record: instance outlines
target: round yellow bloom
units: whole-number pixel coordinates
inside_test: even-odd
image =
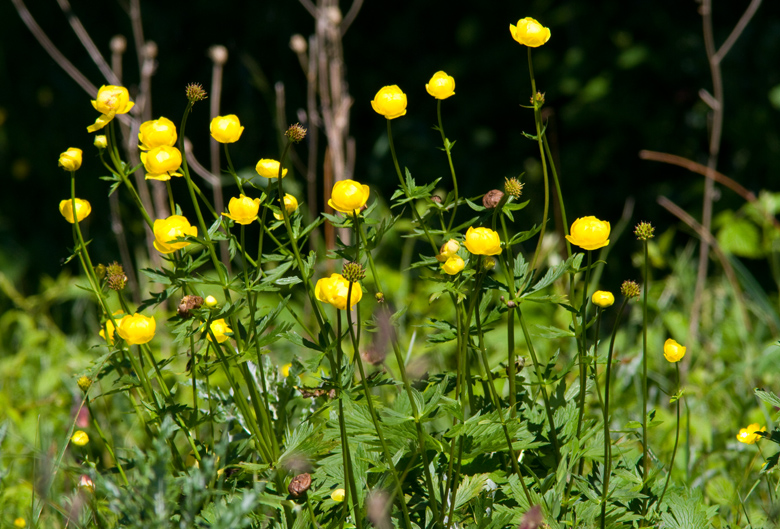
[[[447,261],[448,259],[456,254],[460,247],[460,243],[454,239],[450,239],[440,247],[440,252],[437,256],[437,260],[441,262]]]
[[[154,247],[162,253],[168,254],[185,247],[190,243],[185,241],[177,242],[170,242],[176,239],[184,237],[188,235],[193,236],[197,236],[198,230],[196,226],[191,226],[189,222],[185,217],[178,215],[173,215],[165,219],[156,219],[153,225],[153,232],[155,236]]]
[[[103,149],[107,148],[107,137],[104,135],[96,135],[93,142],[94,146],[98,148],[99,149]]]
[[[667,339],[664,344],[663,351],[664,349],[664,357],[670,362],[674,363],[680,361],[684,356],[687,348],[681,345],[673,339]]]
[[[442,270],[449,275],[453,275],[457,274],[465,268],[465,262],[459,255],[454,255],[450,257],[446,261],[442,266]]]
[[[344,278],[341,274],[335,273],[328,278],[323,278],[319,279],[315,287],[315,295],[317,299],[323,302],[328,303],[341,310],[346,310],[347,306],[347,298],[349,291],[350,282]],[[362,299],[362,289],[358,283],[353,283],[350,298],[350,309]]]
[[[280,367],[280,371],[281,375],[285,378],[289,376],[289,372],[292,366],[291,362],[286,364]]]
[[[111,345],[114,343],[115,329],[114,325],[111,319],[107,319],[105,325],[105,329],[101,329],[98,334]],[[124,313],[122,309],[116,311],[111,315],[116,316]],[[121,319],[117,322],[117,326],[121,325]],[[106,330],[108,330],[108,338],[106,338]]]
[[[86,200],[75,198],[76,208],[76,216],[79,223],[91,213],[91,204]],[[74,223],[73,208],[73,203],[71,199],[61,200],[59,204],[59,210],[62,215],[68,222],[72,224]]]
[[[510,32],[512,36],[518,43],[531,47],[538,47],[546,43],[549,39],[551,35],[549,28],[544,27],[537,21],[531,17],[527,17],[519,20],[516,26],[510,24]]]
[[[455,94],[455,81],[453,77],[448,75],[444,71],[439,71],[434,74],[430,80],[425,86],[427,92],[436,99],[443,100]]]
[[[601,308],[607,308],[614,304],[615,299],[613,293],[606,291],[599,291],[594,292],[592,296],[591,300],[593,304]]]
[[[394,119],[402,116],[406,114],[407,98],[406,94],[396,85],[386,86],[379,90],[371,102],[373,108],[378,114],[382,115],[388,119]]]
[[[341,488],[334,490],[331,495],[331,499],[336,502],[343,502],[345,498],[345,489]]]
[[[94,124],[87,127],[88,132],[94,132],[103,128],[114,118],[116,114],[124,114],[134,107],[134,103],[129,100],[129,95],[128,91],[125,87],[110,85],[103,85],[99,90],[96,99],[91,101],[93,107],[101,113],[101,115]]]
[[[218,303],[217,299],[213,296],[210,295],[206,297],[204,302],[206,306],[212,308],[216,307]]]
[[[152,340],[155,334],[156,328],[156,323],[154,317],[146,317],[138,313],[124,316],[118,323],[118,328],[116,331],[119,336],[125,340],[128,345],[137,345],[146,343]]]
[[[227,217],[242,225],[248,225],[257,219],[260,205],[260,198],[252,199],[241,194],[239,198],[234,197],[230,199],[228,207],[230,213],[222,213],[222,215]]]
[[[71,147],[64,152],[60,154],[58,164],[59,166],[64,168],[66,171],[73,172],[79,169],[82,164],[82,150],[80,149]]]
[[[343,180],[335,183],[332,190],[331,197],[328,202],[329,206],[335,210],[343,213],[352,214],[358,214],[360,209],[366,204],[370,192],[369,187],[352,180]]]
[[[279,175],[279,168],[280,164],[278,161],[271,159],[260,159],[256,165],[256,172],[261,176],[267,178],[277,178]],[[285,177],[287,173],[287,169],[283,169],[281,177]]]
[[[284,199],[284,206],[289,216],[298,209],[299,205],[298,201],[294,196],[289,194],[285,194]],[[273,216],[278,220],[283,220],[283,215],[280,213],[274,213]]]
[[[84,431],[78,430],[71,436],[71,441],[74,445],[82,447],[86,445],[89,441],[89,437]]]
[[[230,337],[225,333],[231,333],[233,332],[224,319],[219,319],[211,322],[210,327],[210,333],[207,333],[207,339],[211,342],[213,342],[212,337],[212,332],[218,343],[224,343]]]
[[[606,221],[602,221],[593,216],[587,216],[575,220],[571,227],[570,231],[571,235],[566,235],[566,239],[572,244],[586,250],[593,250],[609,245],[610,223]]]
[[[183,176],[178,170],[182,163],[182,155],[178,148],[166,145],[162,145],[152,149],[147,152],[140,152],[140,158],[147,172],[145,179],[164,181],[170,180],[171,176]]]
[[[210,130],[212,137],[218,142],[223,144],[236,142],[240,137],[244,129],[236,115],[228,115],[226,116],[217,116],[211,121]]]
[[[739,441],[746,444],[753,444],[761,437],[755,432],[766,432],[766,426],[762,427],[757,423],[753,423],[746,428],[742,428],[736,436]]]
[[[500,238],[497,232],[488,228],[481,227],[477,228],[470,227],[467,231],[464,244],[470,253],[477,255],[499,255],[502,251]]]
[[[160,119],[147,121],[140,125],[139,134],[140,149],[144,151],[150,150],[162,146],[174,146],[177,140],[177,135],[176,128],[173,122],[165,117],[158,118]]]
[[[22,529],[27,526],[26,525],[26,521],[23,517],[19,517],[14,520],[14,527],[21,529]]]

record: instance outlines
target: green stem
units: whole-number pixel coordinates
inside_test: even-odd
[[[558,199],[564,231],[564,235],[569,227],[566,212],[556,168],[546,135],[545,133],[542,137],[546,153],[549,161],[549,165],[552,173]],[[572,254],[571,245],[568,240],[566,240],[567,258],[570,258]]]
[[[647,351],[648,304],[649,270],[648,243],[645,239],[643,242],[644,266],[644,274],[643,297],[642,309],[643,313],[642,336],[642,398],[643,412],[642,419],[643,441],[643,493],[648,495],[649,475],[650,462],[648,455],[648,435],[647,421],[648,391],[647,370],[648,366]],[[647,514],[648,501],[647,496],[643,503],[643,515]]]
[[[657,510],[660,510],[663,499],[671,479],[672,474],[674,467],[674,463],[679,441],[680,431],[680,400],[682,397],[680,394],[680,376],[679,363],[675,363],[677,385],[676,406],[676,430],[673,451],[664,487],[657,503]]]
[[[447,227],[447,232],[451,231],[455,219],[458,206],[459,197],[458,190],[458,185],[451,154],[451,149],[452,145],[446,137],[443,128],[441,114],[441,100],[437,98],[437,110],[438,128],[440,132],[445,152],[447,156],[450,170],[452,177],[454,189],[454,196],[453,209],[450,220]]]
[[[581,326],[578,338],[578,351],[580,367],[579,376],[580,389],[579,400],[579,413],[575,438],[579,439],[583,420],[586,397],[587,381],[587,342],[586,338],[587,316],[588,294],[591,264],[592,264],[592,253],[589,249],[587,252],[588,262],[585,275],[585,280],[580,311]],[[578,475],[581,475],[584,460],[580,460]],[[570,485],[574,480],[569,481]]]
[[[240,193],[244,195],[243,187],[239,178],[235,170],[229,153],[228,144],[223,144],[225,155],[227,161],[230,174],[232,175]]]

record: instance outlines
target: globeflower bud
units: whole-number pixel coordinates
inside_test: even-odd
[[[654,237],[654,227],[650,223],[646,222],[640,222],[636,227],[634,233],[638,240],[648,240]]]
[[[213,296],[210,295],[205,298],[205,305],[210,308],[215,308],[218,304],[218,303],[217,299]]]
[[[146,317],[141,314],[135,313],[136,314],[124,316],[118,323],[117,334],[126,341],[128,345],[138,345],[147,343],[153,339],[156,329],[156,323],[154,317]]]
[[[425,86],[427,92],[436,99],[442,100],[454,95],[455,83],[454,78],[441,71],[439,71],[434,74],[430,80]]]
[[[371,103],[374,110],[379,114],[389,119],[394,119],[402,116],[406,114],[407,98],[406,94],[395,84],[390,86],[386,86],[379,90]]]
[[[614,304],[614,296],[611,292],[598,290],[593,294],[591,299],[592,303],[598,307],[603,308],[607,308]]]
[[[308,130],[299,123],[290,126],[285,133],[285,136],[292,142],[297,144],[301,142],[305,137]]]
[[[285,194],[284,199],[284,206],[289,216],[298,209],[299,205],[298,201],[294,196],[289,194]],[[279,213],[274,213],[273,216],[278,220],[283,220],[283,214]]]
[[[631,299],[639,296],[641,292],[639,286],[636,282],[631,280],[627,280],[622,283],[621,288],[621,294],[625,297]]]
[[[91,204],[86,200],[75,198],[76,208],[76,218],[79,223],[86,218],[91,212]],[[73,201],[70,199],[60,201],[59,206],[59,210],[62,216],[71,224],[75,223],[73,212]]]
[[[277,178],[279,175],[279,168],[280,164],[278,161],[271,159],[260,159],[256,165],[256,172],[261,176],[267,178]],[[283,169],[281,176],[284,177],[287,173],[287,169]]]
[[[73,172],[79,169],[82,164],[82,150],[77,148],[72,147],[60,154],[58,165],[66,170],[66,171]]]
[[[89,441],[89,437],[84,431],[78,430],[71,436],[71,441],[74,445],[82,447],[86,445]]]
[[[494,188],[483,196],[483,205],[485,208],[492,209],[496,208],[501,201],[504,196],[503,192]]]
[[[102,264],[99,264],[94,268],[95,274],[99,279],[101,279],[105,278],[106,274],[106,266]]]
[[[331,197],[328,201],[328,205],[337,211],[348,214],[356,215],[362,207],[366,204],[370,192],[369,187],[352,180],[342,180],[335,183],[332,190]]]
[[[107,137],[104,135],[96,135],[93,142],[94,146],[101,150],[107,148]]]
[[[462,271],[465,267],[465,262],[461,257],[457,255],[453,255],[447,259],[442,266],[442,270],[449,275],[455,275]]]
[[[470,227],[465,236],[465,245],[469,252],[475,255],[499,255],[502,251],[500,239],[498,233],[491,229],[482,227],[476,228]]]
[[[522,195],[522,191],[524,184],[520,183],[518,179],[513,177],[514,178],[505,178],[505,184],[504,189],[505,193],[517,199]]]
[[[240,137],[244,129],[236,115],[228,115],[226,116],[216,116],[211,122],[210,129],[211,135],[217,142],[225,144],[236,142]]]
[[[158,118],[160,119],[147,121],[141,124],[139,130],[139,149],[146,151],[162,146],[166,146],[173,147],[178,139],[177,135],[176,128],[173,122],[165,117]]]
[[[482,269],[485,271],[489,271],[496,267],[496,260],[490,257],[486,257],[482,262]]]
[[[546,43],[549,39],[551,35],[549,28],[544,27],[537,21],[531,17],[527,17],[519,20],[516,26],[510,24],[510,32],[514,40],[523,45],[530,47],[538,47]]]
[[[114,118],[116,114],[124,114],[130,111],[135,104],[129,100],[129,95],[128,91],[125,87],[110,85],[103,85],[99,90],[96,99],[91,101],[94,108],[101,113],[94,124],[87,127],[88,132],[94,132],[103,128]]]
[[[349,295],[350,309],[362,299],[362,290],[359,284],[353,283],[350,291],[350,282],[340,274],[335,273],[329,278],[320,278],[315,286],[315,296],[318,300],[332,305],[338,309],[343,310],[347,310],[347,298]]]
[[[343,502],[345,498],[345,489],[341,488],[334,490],[331,495],[331,499],[336,502]]]
[[[664,356],[666,360],[672,363],[680,361],[684,356],[687,348],[681,345],[673,339],[667,339],[665,343],[663,348],[664,352]]]
[[[140,158],[147,172],[145,179],[149,180],[168,181],[173,176],[184,176],[178,171],[182,163],[182,155],[178,148],[166,145],[162,145],[152,149],[147,152],[141,152]]]
[[[257,219],[260,203],[260,198],[252,199],[241,194],[239,198],[234,197],[230,199],[228,207],[230,213],[222,213],[222,215],[229,218],[242,225],[248,225]]]
[[[609,245],[610,223],[606,221],[602,221],[593,216],[587,216],[575,220],[570,229],[570,235],[566,235],[566,239],[572,244],[586,250],[594,250]]]
[[[176,242],[171,242],[177,239],[182,238],[189,235],[194,237],[198,235],[198,230],[196,226],[191,226],[189,222],[185,217],[178,215],[173,215],[165,219],[156,219],[153,225],[153,232],[155,236],[154,247],[162,253],[168,254],[185,247],[191,243],[186,241]]]

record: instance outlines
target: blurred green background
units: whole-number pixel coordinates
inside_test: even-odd
[[[520,107],[530,96],[525,49],[512,40],[507,27],[522,17],[533,16],[552,29],[551,41],[533,52],[538,88],[546,93],[550,138],[559,162],[569,219],[592,214],[616,223],[629,196],[637,200],[631,223],[650,219],[662,232],[680,223],[655,202],[663,194],[699,219],[703,178],[679,168],[638,159],[640,149],[668,152],[707,164],[708,108],[697,95],[700,89],[712,90],[697,2],[686,0],[585,2],[580,0],[516,2],[423,1],[388,3],[367,0],[343,40],[349,90],[354,99],[349,130],[356,139],[356,177],[388,199],[397,182],[387,148],[385,122],[368,104],[380,87],[397,83],[409,96],[408,114],[392,123],[400,160],[421,183],[449,175],[438,133],[430,128],[436,122],[435,102],[423,89],[432,74],[441,68],[456,78],[456,96],[442,102],[446,136],[457,141],[454,157],[463,195],[476,195],[503,184],[504,177],[525,173],[528,227],[541,220],[542,190],[537,144],[521,136],[523,131],[533,132],[532,112]],[[70,227],[59,215],[56,204],[69,193],[67,174],[56,166],[59,153],[72,146],[84,149],[84,164],[78,175],[78,195],[93,202],[93,219],[88,228],[100,263],[118,258],[108,222],[94,220],[108,218],[107,184],[97,178],[105,174],[86,128],[97,116],[86,94],[42,49],[19,18],[11,1],[0,3],[0,173],[4,183],[0,199],[0,268],[26,294],[37,292],[42,276],[58,276],[71,243]],[[297,122],[296,110],[306,106],[306,80],[288,41],[295,32],[308,37],[314,30],[314,18],[295,0],[247,2],[141,2],[145,36],[159,45],[158,68],[153,78],[153,117],[166,116],[178,124],[185,106],[184,86],[197,81],[209,89],[211,72],[208,47],[222,43],[230,53],[225,69],[221,113],[237,113],[247,130],[230,152],[237,167],[251,171],[259,157],[277,157],[272,84],[283,82],[287,93],[287,122]],[[780,4],[766,1],[722,64],[725,93],[725,117],[719,170],[754,192],[777,188],[780,145]],[[107,58],[111,36],[120,33],[128,37],[124,83],[132,93],[139,77],[126,3],[71,0],[71,6]],[[97,86],[105,83],[54,1],[27,1],[28,7],[58,48]],[[749,2],[714,1],[715,42],[724,41]],[[208,106],[203,104],[192,113],[187,131],[202,162],[208,159]],[[617,246],[610,255],[611,288],[637,273],[629,261],[636,244]],[[716,213],[741,208],[742,199],[723,189],[715,206]],[[748,263],[760,282],[769,277],[765,262]],[[691,240],[683,226],[677,242]],[[227,187],[226,200],[236,189]]]

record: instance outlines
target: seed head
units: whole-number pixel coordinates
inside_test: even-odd
[[[88,391],[92,384],[92,380],[88,377],[86,376],[82,376],[77,380],[77,384],[80,389],[84,392],[86,393]]]
[[[106,267],[106,280],[109,288],[116,291],[120,291],[124,289],[128,280],[127,276],[125,274],[121,265],[116,262],[114,262]]]
[[[654,227],[648,222],[643,222],[639,223],[636,227],[634,232],[638,240],[646,240],[650,239],[654,237]]]
[[[522,195],[522,191],[524,184],[520,183],[517,178],[511,177],[513,178],[505,178],[505,184],[504,189],[505,193],[512,196],[517,199]]]
[[[485,208],[492,209],[497,207],[501,201],[504,196],[503,192],[497,189],[493,189],[487,193],[483,196],[483,205]]]
[[[291,142],[295,143],[299,143],[305,138],[307,131],[299,122],[295,124],[290,126],[285,133],[285,136],[290,139]]]
[[[363,267],[359,263],[355,262],[350,262],[345,264],[342,271],[342,276],[349,281],[353,283],[362,280],[365,276],[365,272]]]
[[[196,102],[204,100],[207,98],[207,93],[200,84],[192,83],[186,86],[186,96],[189,101],[193,104]]]
[[[635,281],[631,280],[627,280],[622,283],[621,288],[621,292],[625,297],[629,299],[634,298],[639,296],[641,292],[639,285]]]

